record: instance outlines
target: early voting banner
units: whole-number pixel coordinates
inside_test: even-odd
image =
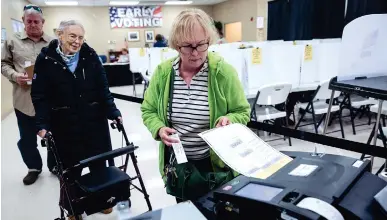
[[[109,7],[109,13],[111,28],[133,28],[154,27],[162,27],[162,6],[140,6],[132,7],[126,6],[128,7]]]

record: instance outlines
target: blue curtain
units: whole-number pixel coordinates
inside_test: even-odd
[[[382,14],[387,13],[387,0],[348,0],[347,11],[345,20],[345,24],[347,24],[353,20],[357,18],[365,15],[374,14]]]
[[[289,41],[298,40],[308,40],[317,38],[321,39],[326,38],[336,38],[341,37],[344,25],[345,0],[277,0],[268,2],[268,40],[279,40],[281,39]]]
[[[289,26],[289,35],[283,40],[308,40],[313,39],[313,22],[314,4],[314,0],[289,0],[290,7]]]
[[[281,40],[285,38],[288,34],[288,27],[289,9],[289,5],[287,0],[274,0],[276,1],[272,1],[268,2],[268,40]]]
[[[313,38],[319,39],[330,38],[341,38],[344,25],[345,0],[314,0],[314,7]]]

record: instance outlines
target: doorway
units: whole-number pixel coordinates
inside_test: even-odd
[[[227,42],[230,43],[234,42],[238,42],[242,41],[242,23],[240,22],[233,22],[235,23],[231,23],[225,24],[225,37]]]

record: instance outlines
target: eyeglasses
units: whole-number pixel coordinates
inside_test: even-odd
[[[195,47],[191,46],[193,45],[181,46],[179,47],[180,51],[184,54],[191,54],[195,49],[198,52],[202,52],[206,51],[209,47],[209,43],[205,43],[203,44],[199,44]]]
[[[80,42],[84,42],[84,36],[77,36],[72,34],[71,33],[68,37],[69,42],[72,43],[77,41],[78,40]]]
[[[41,13],[42,13],[42,11],[40,7],[33,5],[28,5],[24,6],[23,12],[24,11],[25,11],[32,8],[33,9]]]

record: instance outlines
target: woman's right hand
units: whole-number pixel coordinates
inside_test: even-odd
[[[174,129],[166,127],[164,127],[160,129],[158,133],[163,143],[168,146],[172,146],[172,143],[178,143],[178,140],[175,139],[170,137],[170,135],[177,133]]]

